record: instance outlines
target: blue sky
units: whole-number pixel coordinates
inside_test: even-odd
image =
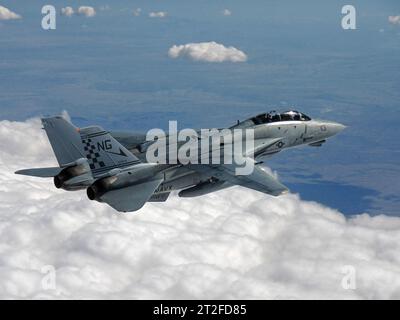
[[[363,213],[399,215],[400,192],[399,149],[398,131],[400,91],[400,26],[388,23],[388,15],[400,15],[400,3],[396,1],[351,1],[357,10],[357,30],[344,31],[340,25],[342,1],[301,1],[118,1],[51,1],[58,11],[67,4],[75,8],[81,5],[92,5],[98,13],[94,18],[57,16],[57,30],[45,31],[40,28],[41,7],[49,1],[2,1],[0,4],[21,15],[21,20],[0,21],[0,119],[19,120],[68,110],[77,125],[100,124],[109,129],[142,131],[155,127],[167,128],[169,120],[178,120],[182,127],[222,127],[253,114],[274,109],[286,109],[293,106],[314,118],[322,118],[342,122],[350,127],[321,148],[306,148],[288,151],[268,161],[268,165],[278,171],[282,181],[305,199],[318,201],[349,214]],[[168,50],[173,44],[213,41],[242,50],[249,57],[245,63],[210,63],[168,58]],[[148,18],[150,11],[166,11],[169,15],[164,19]],[[143,10],[141,16],[133,17],[132,11],[139,7]],[[223,16],[221,12],[226,8],[231,10],[232,16]],[[108,11],[99,9],[109,4]]]

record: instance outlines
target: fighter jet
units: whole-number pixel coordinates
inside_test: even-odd
[[[250,150],[245,146],[241,152],[243,157],[254,165],[250,175],[237,175],[235,170],[238,165],[221,163],[216,164],[210,161],[183,163],[179,161],[162,163],[148,161],[147,152],[156,141],[148,140],[146,134],[135,134],[123,132],[109,132],[98,126],[92,126],[84,128],[77,128],[64,116],[47,117],[42,119],[43,128],[46,132],[59,165],[59,167],[19,170],[16,174],[45,178],[53,178],[55,187],[69,191],[85,190],[89,199],[107,204],[119,212],[133,212],[139,210],[148,202],[165,202],[172,191],[179,190],[178,197],[196,197],[237,185],[273,196],[278,196],[288,192],[288,188],[265,170],[262,165],[264,159],[272,156],[288,148],[304,145],[319,147],[328,139],[344,129],[344,125],[329,121],[314,120],[300,112],[292,110],[281,113],[274,111],[257,115],[224,129],[224,133],[239,130],[251,129],[255,136]],[[216,148],[225,148],[227,144],[233,144],[233,140],[229,141],[222,136],[222,141]],[[157,151],[167,153],[171,138],[167,136],[167,149]],[[197,141],[205,138],[200,135]]]

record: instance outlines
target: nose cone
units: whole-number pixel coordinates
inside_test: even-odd
[[[326,127],[329,135],[332,136],[337,134],[342,131],[342,130],[346,128],[346,126],[342,124],[333,122],[331,122],[326,124]]]

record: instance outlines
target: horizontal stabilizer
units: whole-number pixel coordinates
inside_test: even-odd
[[[45,178],[51,178],[56,176],[64,169],[62,168],[56,167],[53,167],[49,168],[44,168],[30,169],[20,170],[15,172],[15,174]]]
[[[101,200],[109,205],[116,210],[120,212],[131,212],[136,211],[143,207],[146,202],[150,199],[155,191],[163,181],[162,179],[155,179],[157,180],[152,180],[141,183],[131,186],[120,189],[112,190],[108,192],[101,196]]]

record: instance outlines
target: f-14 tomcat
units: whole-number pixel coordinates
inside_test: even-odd
[[[321,146],[326,140],[344,129],[344,125],[329,121],[313,120],[301,112],[295,111],[288,111],[283,113],[271,112],[261,114],[240,122],[224,131],[239,129],[253,129],[254,139],[250,151],[244,147],[241,155],[254,164],[252,172],[247,175],[235,175],[236,164],[209,164],[204,162],[183,164],[179,162],[171,163],[152,163],[147,161],[146,150],[156,141],[148,141],[145,134],[136,134],[116,132],[108,132],[97,126],[77,128],[65,117],[59,116],[43,118],[42,123],[59,164],[59,167],[19,170],[16,174],[45,178],[53,178],[55,187],[70,191],[86,189],[89,199],[108,204],[116,210],[122,212],[131,212],[139,210],[148,202],[165,202],[173,190],[180,190],[179,197],[196,197],[236,185],[252,189],[273,196],[278,196],[288,192],[288,189],[262,167],[262,159],[274,155],[284,149],[302,145]],[[220,148],[225,147],[228,142],[218,144]]]

